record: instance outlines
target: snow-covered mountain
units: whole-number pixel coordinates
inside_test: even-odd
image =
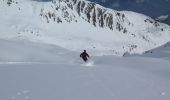
[[[118,10],[128,10],[136,12],[145,14],[154,18],[162,15],[170,15],[170,0],[89,0],[95,2],[96,2],[106,7]],[[45,1],[47,0],[42,0]]]
[[[109,54],[122,55],[127,52],[132,53],[142,53],[146,51],[157,47],[164,44],[170,40],[170,28],[168,25],[160,23],[156,21],[145,15],[132,12],[128,11],[118,11],[105,8],[95,3],[84,0],[55,0],[47,2],[41,2],[29,0],[0,0],[0,10],[1,14],[0,19],[0,23],[4,23],[0,25],[0,38],[11,39],[24,39],[36,42],[40,42],[57,45],[66,48],[70,50],[78,51],[86,49],[90,52],[95,55],[103,55]]]
[[[163,15],[158,17],[154,20],[156,20],[160,22],[170,24],[170,19],[169,15]]]
[[[169,15],[163,15],[158,17],[155,19],[159,21],[164,21],[168,19]]]

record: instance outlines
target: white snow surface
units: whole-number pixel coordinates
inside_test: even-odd
[[[0,81],[0,100],[170,100],[170,62],[162,57],[157,58],[147,57],[124,57],[126,58],[111,56],[91,56],[90,59],[91,59],[90,63],[86,64],[82,61],[79,57],[80,52],[74,52],[54,45],[34,43],[34,42],[19,40],[6,40],[0,39]]]
[[[148,57],[155,58],[159,58],[167,60],[170,60],[170,42],[167,43],[157,48],[155,48],[151,50],[145,52],[144,54],[140,55],[137,54],[133,55],[127,55],[130,56],[135,56]]]

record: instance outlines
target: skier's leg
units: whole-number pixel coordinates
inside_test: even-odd
[[[86,63],[87,59],[85,56],[83,59]]]

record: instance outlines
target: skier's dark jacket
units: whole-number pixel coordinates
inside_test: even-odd
[[[84,52],[80,54],[80,57],[86,62],[88,60],[87,57],[89,58],[90,57],[86,52],[86,50],[84,50]]]

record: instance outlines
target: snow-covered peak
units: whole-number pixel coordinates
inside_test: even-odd
[[[25,39],[37,42],[42,42],[57,45],[66,48],[70,50],[79,51],[86,49],[92,54],[97,55],[108,55],[106,54],[122,55],[125,53],[143,53],[143,52],[159,46],[169,41],[170,39],[170,28],[168,25],[160,23],[147,16],[133,12],[127,11],[118,11],[109,9],[101,6],[92,2],[84,0],[54,0],[50,2],[41,2],[29,0],[1,0],[0,13],[1,11],[0,22],[5,24],[0,25],[0,38],[17,39]]]
[[[163,15],[158,17],[155,19],[159,21],[164,21],[168,19],[169,15]]]

